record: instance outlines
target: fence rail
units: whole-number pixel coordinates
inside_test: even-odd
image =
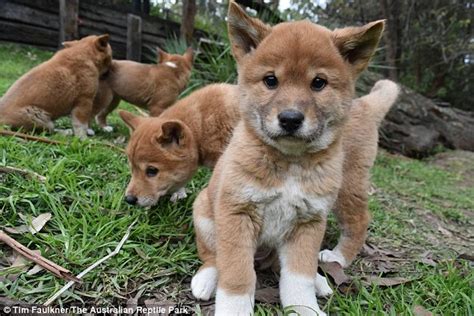
[[[72,37],[82,37],[93,34],[101,34],[106,33],[110,34],[110,41],[114,54],[114,58],[121,59],[127,58],[127,50],[133,59],[148,62],[154,61],[157,46],[162,47],[167,39],[179,36],[180,25],[176,22],[156,17],[144,17],[134,16],[135,21],[139,18],[141,27],[128,30],[128,22],[130,13],[123,9],[119,9],[98,5],[92,0],[80,0],[76,1],[62,0],[0,0],[0,41],[12,42],[36,46],[50,50],[56,50],[61,47],[61,37],[68,39]],[[61,23],[61,13],[64,21],[66,12],[71,15],[70,7],[60,11],[60,1],[64,1],[63,5],[69,6],[73,5],[77,6],[72,10],[77,10],[77,19],[76,34],[71,35],[71,26],[66,23]],[[205,32],[196,29],[195,34],[196,39],[208,37]],[[140,32],[134,36],[134,32]]]

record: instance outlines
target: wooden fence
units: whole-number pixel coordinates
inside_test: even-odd
[[[0,0],[0,41],[4,41],[32,45],[50,50],[55,50],[61,47],[61,43],[64,39],[79,38],[89,35],[107,33],[111,35],[110,42],[113,49],[114,58],[121,59],[130,59],[148,62],[156,60],[156,46],[162,47],[167,39],[179,37],[179,24],[173,21],[165,20],[158,17],[143,17],[131,15],[126,8],[120,9],[97,5],[94,0]],[[194,36],[198,39],[208,35],[204,32],[196,29]]]

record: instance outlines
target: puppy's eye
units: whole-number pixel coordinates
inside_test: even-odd
[[[315,77],[311,83],[311,89],[314,91],[320,91],[327,85],[327,81],[326,80],[319,77]]]
[[[263,80],[268,89],[276,89],[278,86],[278,80],[276,76],[272,75],[268,75],[264,77]]]
[[[146,168],[146,175],[149,177],[153,177],[157,175],[159,170],[157,168],[150,166]]]

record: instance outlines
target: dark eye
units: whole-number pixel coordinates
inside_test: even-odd
[[[311,89],[315,91],[320,91],[326,86],[327,82],[326,80],[319,77],[315,77],[311,83]]]
[[[276,89],[278,85],[278,79],[273,75],[267,75],[269,76],[265,76],[263,79],[264,82],[267,87],[267,88],[272,89]]]
[[[153,177],[157,175],[159,170],[157,168],[150,166],[146,168],[146,175],[149,177]]]

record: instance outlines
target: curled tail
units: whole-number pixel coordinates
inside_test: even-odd
[[[366,111],[366,115],[370,115],[378,126],[397,99],[400,91],[399,86],[394,82],[386,79],[377,81],[371,90],[369,94],[366,95],[355,100],[356,102],[364,104]]]

